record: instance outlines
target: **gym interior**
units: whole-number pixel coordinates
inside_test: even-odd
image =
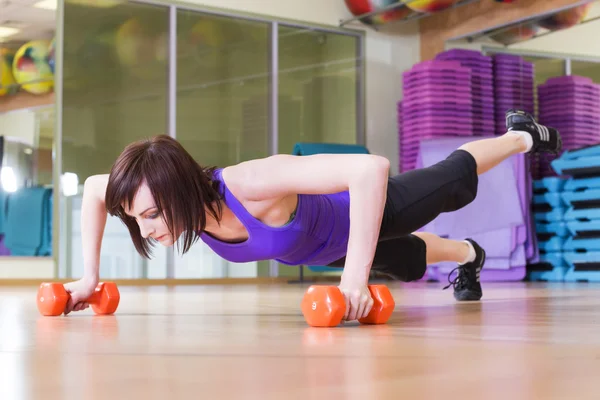
[[[600,2],[569,0],[330,0],[281,1],[193,0],[4,0],[0,5],[0,355],[3,370],[0,399],[192,398],[199,395],[222,399],[394,399],[407,395],[422,399],[528,399],[599,398],[593,379],[599,369],[600,309],[600,44]],[[290,266],[271,261],[231,264],[199,241],[183,257],[172,247],[156,247],[150,261],[139,256],[124,225],[115,217],[108,217],[101,247],[100,280],[114,285],[102,295],[118,302],[107,316],[92,308],[66,316],[41,314],[40,293],[48,284],[61,285],[82,277],[81,206],[84,183],[89,176],[106,173],[127,143],[162,133],[176,138],[200,164],[222,167],[275,154],[305,154],[361,151],[388,157],[392,175],[431,165],[465,142],[505,133],[505,111],[515,107],[560,130],[565,148],[558,156],[516,155],[480,179],[478,198],[463,210],[439,217],[423,229],[450,238],[478,237],[487,249],[487,261],[481,277],[484,294],[481,301],[458,303],[444,287],[453,263],[430,265],[421,281],[403,283],[372,273],[371,282],[388,287],[394,303],[384,324],[343,323],[328,328],[309,326],[303,315],[303,297],[311,285],[338,285],[341,270],[317,265]],[[452,75],[435,94],[418,83],[419,70]]]

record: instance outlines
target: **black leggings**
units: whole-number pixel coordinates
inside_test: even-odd
[[[441,213],[455,211],[471,203],[476,197],[478,184],[477,165],[472,155],[465,150],[456,150],[445,159],[426,168],[409,171],[389,178],[386,202],[380,232],[380,236],[372,266],[372,270],[385,273],[396,279],[407,282],[421,279],[426,271],[426,247],[423,240],[412,234],[436,218]],[[343,267],[345,263],[345,257],[333,262],[330,266]]]

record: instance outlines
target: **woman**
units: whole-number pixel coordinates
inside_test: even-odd
[[[356,154],[322,154],[307,156],[276,155],[220,169],[200,167],[177,141],[164,135],[128,145],[107,175],[92,176],[85,181],[82,208],[82,236],[85,276],[64,286],[72,294],[64,314],[88,308],[85,300],[93,291],[99,280],[99,256],[107,212],[120,218],[128,228],[136,248],[142,256],[149,257],[151,247],[157,242],[165,246],[180,245],[183,253],[199,238],[223,258],[235,262],[275,259],[285,264],[327,265],[344,267],[339,286],[346,301],[345,320],[356,320],[368,315],[373,303],[367,285],[371,268],[404,282],[422,278],[428,264],[444,261],[458,262],[458,276],[453,283],[456,300],[479,300],[482,296],[479,274],[485,260],[485,251],[472,240],[458,241],[443,239],[431,233],[413,233],[442,213],[457,210],[472,202],[477,192],[478,176],[514,154],[525,152],[560,153],[562,143],[558,131],[537,124],[531,116],[521,111],[511,110],[506,114],[507,133],[501,136],[469,142],[456,150],[444,160],[432,166],[388,178],[389,160],[376,155]]]

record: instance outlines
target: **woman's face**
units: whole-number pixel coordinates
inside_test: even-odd
[[[156,206],[154,199],[148,186],[144,182],[140,187],[135,197],[131,208],[125,207],[125,212],[136,220],[140,229],[141,234],[143,238],[152,238],[165,246],[172,246],[175,241],[167,226],[163,217],[159,212]]]

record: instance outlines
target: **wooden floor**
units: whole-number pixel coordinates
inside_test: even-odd
[[[298,308],[306,287],[294,285],[149,287],[121,287],[121,306],[114,317],[94,316],[91,310],[60,317],[40,317],[35,306],[35,288],[1,288],[0,293],[0,400],[41,399],[125,399],[245,399],[411,399],[473,399],[484,400],[503,399],[600,399],[600,284],[485,284],[483,301],[469,304],[455,302],[450,290],[442,291],[440,284],[390,284],[397,303],[391,322],[384,326],[362,326],[350,323],[338,328],[308,328]]]

